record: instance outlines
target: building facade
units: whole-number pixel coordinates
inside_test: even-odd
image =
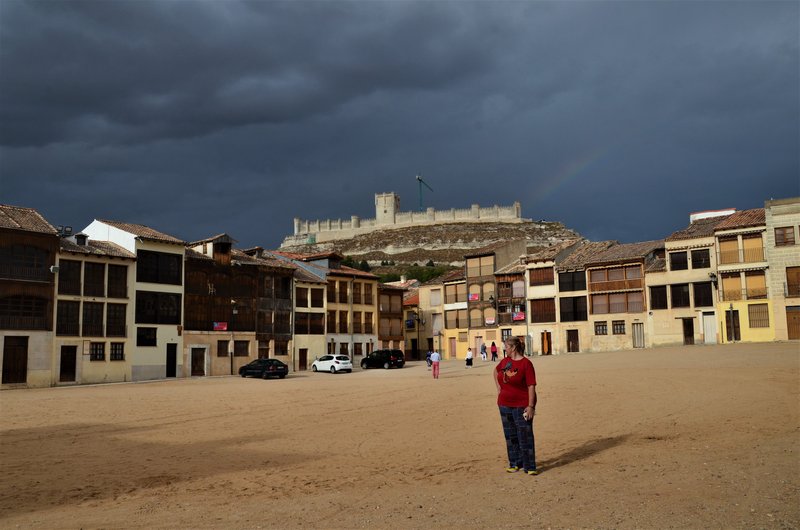
[[[773,306],[773,318],[775,334],[775,340],[800,340],[800,247],[797,242],[800,237],[800,197],[786,199],[765,201],[765,242],[770,274],[768,289]]]

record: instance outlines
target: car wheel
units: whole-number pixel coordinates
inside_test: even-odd
[[[245,376],[247,375],[243,372],[239,374],[241,375],[240,376],[243,378],[247,377]]]
[[[312,370],[313,372],[317,372],[318,370],[316,365],[312,365]]]
[[[330,373],[333,374],[337,373],[336,372],[335,366],[334,368],[333,365],[330,369]]]
[[[268,372],[264,371],[263,373],[262,371],[261,377],[264,379],[268,379],[269,375]]]
[[[385,370],[390,368],[390,364],[389,362],[385,362],[383,366]]]
[[[362,361],[361,363],[361,367],[362,369],[366,369],[367,367],[367,363],[366,361]]]

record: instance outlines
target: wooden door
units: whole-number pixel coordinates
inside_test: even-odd
[[[166,378],[176,377],[177,369],[177,344],[173,343],[168,343],[166,350]]]
[[[191,348],[191,376],[205,376],[205,348]]]
[[[579,334],[578,330],[567,330],[567,351],[571,353],[572,352],[580,352],[579,343]]]
[[[552,348],[551,333],[547,331],[541,332],[541,355],[548,355],[552,354]]]
[[[800,306],[790,306],[786,308],[786,312],[788,337],[789,340],[796,340],[800,339]]]
[[[59,382],[74,382],[76,379],[76,370],[77,346],[62,346],[60,353],[60,361]]]
[[[27,377],[28,343],[28,336],[7,336],[4,338],[2,372],[2,384],[26,383]]]
[[[451,338],[449,339],[449,343],[448,350],[449,358],[454,359],[456,358],[457,347],[456,338]]]
[[[633,339],[633,348],[645,348],[644,325],[645,324],[641,323],[632,323]]]
[[[741,340],[740,332],[739,317],[739,310],[729,310],[725,312],[726,316],[726,324],[727,340],[728,342],[737,341]]]
[[[694,345],[694,326],[692,318],[682,318],[683,330],[683,341],[684,345]]]
[[[299,365],[298,367],[299,371],[305,371],[307,368],[308,348],[300,348],[298,351],[299,360],[298,361]]]

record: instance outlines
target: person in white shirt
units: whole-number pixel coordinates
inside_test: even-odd
[[[433,376],[434,379],[438,379],[440,371],[440,362],[441,358],[439,352],[435,350],[431,353],[430,359],[432,364]]]
[[[466,353],[466,363],[465,368],[468,368],[473,366],[473,353],[471,348],[468,348],[468,349]]]

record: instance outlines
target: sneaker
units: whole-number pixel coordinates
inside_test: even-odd
[[[524,472],[528,475],[538,475],[539,473],[539,471],[535,469],[531,469],[533,470],[527,470]]]
[[[520,469],[519,467],[515,466],[511,466],[506,468],[506,472],[511,473],[515,473],[519,471]]]

